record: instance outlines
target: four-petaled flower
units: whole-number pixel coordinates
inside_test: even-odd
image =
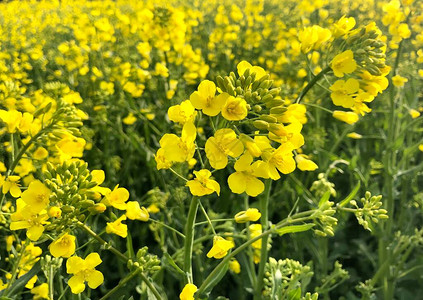
[[[94,268],[103,262],[102,261],[98,253],[90,253],[84,260],[80,257],[76,256],[71,257],[67,260],[66,265],[67,269],[67,273],[75,275],[69,279],[68,284],[70,286],[72,293],[77,294],[82,293],[85,289],[85,281],[91,289],[95,289],[103,283],[104,279],[103,274],[99,271]]]

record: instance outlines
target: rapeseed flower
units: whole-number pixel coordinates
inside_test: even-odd
[[[228,177],[228,183],[229,187],[233,193],[242,194],[240,193],[246,192],[250,196],[255,197],[264,191],[264,183],[256,177],[254,169],[254,164],[252,165],[253,160],[252,156],[248,154],[243,154],[236,162],[234,166],[236,172],[232,174]]]
[[[216,235],[213,239],[213,246],[207,254],[208,259],[213,257],[217,259],[220,259],[227,255],[228,251],[231,249],[235,247],[235,245],[233,241],[231,241],[227,240],[222,237]]]
[[[179,296],[180,300],[194,300],[194,295],[197,290],[198,290],[197,286],[191,283],[189,283],[185,285],[182,291]]]
[[[55,257],[63,257],[68,258],[74,254],[75,252],[76,247],[75,243],[76,237],[67,233],[64,234],[50,244],[49,247],[50,253]]]
[[[201,169],[203,170],[193,172],[196,178],[193,180],[188,181],[186,184],[189,188],[192,195],[198,196],[202,196],[211,194],[214,192],[216,192],[218,196],[220,193],[220,187],[218,183],[214,180],[210,179],[211,175],[210,171],[206,169]]]
[[[214,82],[208,80],[204,80],[198,85],[198,90],[191,94],[190,99],[191,103],[195,108],[203,111],[203,113],[209,116],[215,116],[219,114],[229,95],[228,93],[223,93],[215,97],[216,91],[216,86]]]
[[[82,293],[85,289],[85,282],[87,282],[90,288],[95,289],[104,282],[104,278],[103,274],[99,271],[94,268],[103,262],[102,261],[98,253],[90,253],[85,259],[75,256],[69,258],[66,263],[67,273],[74,275],[68,280],[68,285],[70,286],[72,293],[77,294]]]
[[[354,72],[357,68],[357,64],[355,60],[354,59],[354,55],[352,51],[351,50],[347,50],[339,54],[334,57],[331,63],[331,67],[336,77],[343,77],[345,73],[346,74],[349,74]]]
[[[238,139],[236,134],[233,130],[228,128],[224,128],[216,131],[213,137],[211,137],[206,141],[205,148],[206,155],[209,160],[211,166],[216,169],[221,169],[225,168],[228,162],[228,155],[235,158],[241,155],[244,150],[243,143]]]

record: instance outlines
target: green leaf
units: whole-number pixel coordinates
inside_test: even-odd
[[[286,226],[275,230],[281,236],[285,234],[290,233],[303,232],[308,230],[315,226],[315,224],[313,223],[305,223],[307,224],[298,225]]]
[[[356,195],[360,188],[361,184],[361,183],[359,180],[358,182],[354,188],[346,198],[339,203],[339,207],[343,207],[349,203]]]
[[[291,300],[300,300],[301,296],[301,287],[298,287],[297,289],[289,291],[288,294],[288,299]]]
[[[165,266],[169,266],[178,273],[184,276],[185,276],[185,272],[175,263],[173,259],[168,253],[164,253],[163,256],[162,260]]]
[[[0,299],[10,299],[2,295],[5,291],[9,291],[7,295],[17,295],[23,289],[30,279],[34,276],[41,270],[41,266],[39,260],[38,262],[34,264],[32,268],[25,274],[20,277],[12,284],[10,288],[1,292],[0,293]]]

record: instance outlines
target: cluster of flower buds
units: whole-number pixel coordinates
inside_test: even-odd
[[[359,224],[363,226],[367,230],[372,231],[372,223],[377,223],[381,220],[388,219],[387,210],[382,208],[382,195],[372,196],[368,190],[365,194],[365,197],[362,197],[360,200],[362,207],[360,208],[355,200],[351,200],[350,203],[352,206],[356,208],[355,214]]]

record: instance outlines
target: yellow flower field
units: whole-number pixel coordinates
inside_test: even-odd
[[[0,299],[274,299],[316,300],[321,299],[414,299],[423,293],[422,283],[423,269],[423,161],[422,117],[423,105],[423,0],[318,0],[174,1],[91,1],[6,1],[0,3],[0,284]]]

